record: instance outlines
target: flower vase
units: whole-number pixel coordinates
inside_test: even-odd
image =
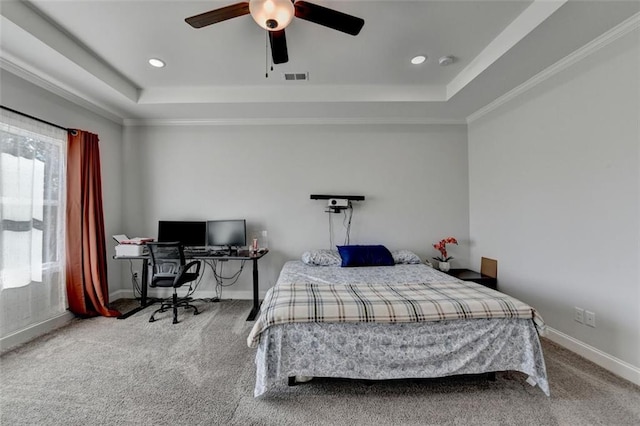
[[[450,270],[450,263],[448,262],[439,262],[439,268],[441,271],[446,272]]]

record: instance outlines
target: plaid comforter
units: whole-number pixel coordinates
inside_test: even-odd
[[[358,284],[341,285],[309,283],[285,283],[279,284],[269,290],[261,307],[261,313],[247,339],[248,347],[257,347],[261,333],[271,326],[275,325],[300,322],[376,322],[381,323],[414,322],[466,319],[511,318],[532,319],[540,331],[545,327],[542,319],[532,307],[514,298],[472,282],[457,281],[420,284]]]

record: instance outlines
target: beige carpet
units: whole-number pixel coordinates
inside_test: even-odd
[[[526,383],[524,375],[512,372],[498,373],[495,383],[474,377],[430,380],[373,382],[319,379],[294,387],[283,386],[258,399],[252,397],[255,369],[253,363],[255,350],[247,347],[245,342],[252,323],[244,321],[250,309],[250,301],[224,301],[220,303],[199,303],[204,313],[197,316],[180,313],[181,323],[172,326],[169,313],[149,324],[150,307],[125,320],[101,318],[81,320],[2,355],[0,359],[0,425],[360,425],[640,425],[640,388],[545,340],[543,344],[551,389],[551,398]],[[125,310],[132,302],[121,301],[118,307]]]

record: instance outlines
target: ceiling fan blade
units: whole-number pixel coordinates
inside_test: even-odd
[[[275,64],[279,64],[288,62],[288,53],[285,33],[285,29],[278,31],[268,31],[272,54],[273,62]]]
[[[242,2],[206,12],[201,14],[184,19],[188,24],[195,28],[200,28],[229,19],[249,14],[249,2]]]
[[[294,4],[296,17],[352,35],[357,35],[360,31],[364,24],[364,20],[360,18],[331,9],[303,1],[296,1]]]

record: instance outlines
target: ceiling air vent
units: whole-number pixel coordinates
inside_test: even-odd
[[[309,78],[309,73],[307,72],[305,73],[283,73],[283,79],[287,81],[307,81]]]

